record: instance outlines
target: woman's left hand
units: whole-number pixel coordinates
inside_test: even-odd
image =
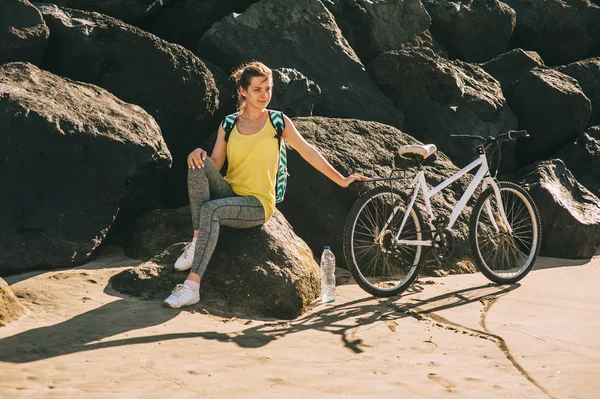
[[[344,178],[343,182],[339,185],[341,186],[345,188],[346,188],[351,184],[356,181],[368,181],[371,179],[369,178],[356,173]]]

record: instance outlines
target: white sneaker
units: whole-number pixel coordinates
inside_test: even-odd
[[[185,246],[182,254],[176,261],[174,266],[175,270],[179,271],[183,271],[187,270],[191,268],[194,256],[195,250],[196,239],[194,239]]]
[[[194,292],[191,288],[183,284],[179,284],[173,289],[172,293],[163,303],[165,306],[173,308],[180,308],[180,307],[192,305],[199,302],[200,298],[199,291]]]

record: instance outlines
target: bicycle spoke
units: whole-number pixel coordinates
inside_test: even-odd
[[[481,200],[478,204],[475,228],[475,247],[478,263],[487,276],[496,282],[496,278],[519,280],[520,276],[530,270],[538,249],[539,237],[537,236],[536,217],[533,209],[524,194],[518,194],[520,189],[513,184],[504,183],[500,189],[502,205],[506,219],[503,218],[497,202],[495,194],[491,191],[486,192],[486,198]],[[508,221],[508,226],[504,226],[504,220]],[[494,223],[500,228],[497,232]]]
[[[415,246],[397,245],[395,241],[401,223],[406,212],[401,206],[401,200],[398,194],[390,191],[380,190],[366,200],[361,210],[357,214],[354,222],[353,237],[351,241],[352,251],[352,263],[359,279],[377,292],[383,292],[396,291],[404,286],[408,280],[415,277],[416,269],[412,266],[418,263],[422,248]],[[420,224],[415,212],[411,211],[399,239],[414,240],[421,239]]]

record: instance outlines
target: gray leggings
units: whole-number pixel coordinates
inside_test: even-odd
[[[194,231],[199,230],[192,267],[190,271],[202,276],[207,266],[216,246],[219,233],[220,225],[241,229],[253,227],[263,224],[265,217],[264,209],[260,201],[255,196],[237,196],[211,161],[207,159],[204,168],[188,169],[188,190]]]

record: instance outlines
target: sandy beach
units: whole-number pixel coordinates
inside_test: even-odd
[[[213,298],[202,298],[201,303],[184,310],[166,309],[157,301],[145,301],[120,295],[107,284],[111,276],[140,262],[126,257],[119,248],[107,248],[96,260],[73,270],[29,273],[5,278],[28,311],[28,315],[0,329],[0,398],[154,398],[165,397],[192,398],[302,398],[307,397],[453,398],[594,398],[600,388],[600,292],[597,285],[600,278],[600,255],[589,261],[540,258],[534,270],[516,286],[495,286],[479,274],[420,279],[407,294],[389,299],[377,299],[360,290],[345,270],[338,269],[338,298],[333,304],[315,303],[311,310],[295,320],[259,319],[223,311],[224,304]]]

